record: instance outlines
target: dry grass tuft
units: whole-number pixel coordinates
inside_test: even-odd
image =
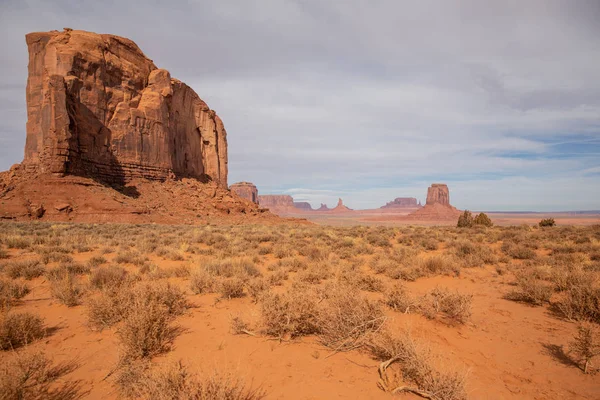
[[[206,377],[201,377],[191,373],[181,362],[168,363],[161,366],[152,368],[146,363],[137,362],[125,365],[120,371],[117,379],[117,383],[122,395],[128,398],[160,400],[185,399],[204,400],[257,400],[265,398],[264,390],[248,387],[237,377],[232,374],[216,374]]]
[[[118,328],[118,333],[123,349],[122,360],[133,360],[143,358],[150,358],[166,351],[170,348],[171,343],[177,334],[177,330],[170,325],[171,319],[167,308],[157,302],[147,302],[139,298],[134,298],[128,306],[127,312],[122,325]]]
[[[294,337],[313,334],[319,332],[318,323],[317,296],[305,287],[300,286],[291,288],[288,292],[281,294],[276,294],[267,291],[263,293],[259,300],[261,314],[264,334],[282,338],[287,336]]]
[[[437,287],[419,299],[419,311],[426,317],[430,319],[434,319],[441,313],[453,323],[464,324],[470,319],[471,315],[472,300],[473,296],[466,294],[462,294],[458,292],[453,292],[446,288],[441,287]]]
[[[361,347],[367,335],[380,329],[385,321],[385,317],[381,308],[378,303],[370,301],[362,297],[356,288],[338,284],[327,285],[323,292],[324,300],[319,305],[317,319],[319,338],[322,344],[337,351],[344,351]]]
[[[34,341],[43,337],[46,332],[42,318],[36,315],[27,312],[11,313],[10,312],[0,316],[0,350],[12,350],[29,344]]]
[[[583,365],[582,369],[584,373],[588,373],[588,368],[592,365],[591,363],[594,358],[600,354],[600,328],[596,325],[589,322],[581,323],[577,326],[578,331],[573,341],[571,342],[570,347],[577,357],[579,362]]]
[[[81,286],[76,283],[73,274],[66,272],[61,276],[55,276],[50,279],[50,287],[52,296],[68,307],[72,307],[78,305],[83,294]]]
[[[553,287],[543,280],[539,279],[535,271],[529,270],[515,273],[516,282],[515,280],[516,288],[507,294],[506,298],[510,300],[519,301],[531,304],[537,306],[543,305],[545,303],[549,302],[553,292]]]
[[[17,280],[11,280],[0,278],[0,311],[5,310],[9,308],[14,305],[15,301],[22,298],[30,292],[29,287],[24,282]]]
[[[0,369],[0,399],[5,400],[43,399],[68,400],[80,399],[83,395],[80,389],[80,383],[76,381],[62,381],[59,385],[57,382],[61,377],[75,369],[76,364],[61,364],[55,365],[42,353],[17,353],[8,361],[3,363]]]
[[[455,371],[446,371],[435,367],[435,358],[429,349],[415,341],[408,331],[396,336],[388,332],[381,332],[370,337],[368,348],[373,357],[381,362],[379,369],[380,379],[377,385],[383,390],[394,394],[408,392],[427,398],[435,400],[467,400],[466,385],[466,373]],[[416,387],[407,386],[413,383]]]
[[[90,285],[96,289],[107,290],[116,290],[127,281],[127,271],[122,267],[115,265],[105,267],[103,266],[98,268],[93,271],[90,277]]]
[[[26,260],[22,261],[11,261],[4,264],[4,271],[9,278],[15,279],[21,277],[28,280],[41,276],[45,271],[45,266],[38,260]]]

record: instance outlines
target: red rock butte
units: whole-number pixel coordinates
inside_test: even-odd
[[[296,209],[292,196],[288,195],[259,195],[259,205],[262,207],[267,208],[275,212],[284,212],[294,210]]]
[[[255,185],[249,182],[238,182],[230,186],[230,190],[234,193],[243,198],[253,203],[258,204],[259,199],[258,191]]]
[[[228,165],[227,134],[221,120],[189,86],[171,77],[168,71],[157,68],[133,41],[118,36],[68,29],[61,31],[31,33],[25,36],[29,52],[28,76],[26,93],[27,113],[25,156],[23,162],[0,174],[0,219],[34,219],[89,222],[180,223],[238,223],[260,219],[262,223],[286,222],[232,193],[227,186]],[[259,195],[253,191],[255,202]]]
[[[221,120],[189,86],[171,77],[168,71],[157,68],[133,41],[118,36],[67,29],[60,31],[30,33],[26,37],[29,53],[27,92],[27,133],[24,164],[28,171],[32,171],[89,176],[109,182],[124,183],[134,178],[161,180],[171,177],[189,177],[216,182],[220,187],[227,188],[227,135]]]
[[[420,201],[419,203],[416,198],[412,197],[399,197],[390,202],[386,203],[387,204],[379,208],[382,209],[397,208],[416,208],[421,207]]]
[[[406,218],[418,220],[456,220],[461,212],[450,204],[450,198],[448,186],[446,184],[438,183],[433,183],[428,189],[427,194],[427,198],[425,206],[408,215]]]

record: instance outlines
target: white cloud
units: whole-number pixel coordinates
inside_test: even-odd
[[[25,136],[24,98],[27,58],[24,36],[29,31],[59,29],[65,26],[131,37],[159,65],[190,85],[223,119],[229,135],[231,181],[252,180],[262,193],[306,189],[295,194],[318,205],[324,199],[334,204],[340,194],[352,208],[376,207],[400,195],[424,198],[427,185],[434,181],[448,180],[457,206],[478,209],[505,208],[600,208],[593,196],[563,195],[568,190],[591,194],[600,185],[596,162],[590,153],[560,157],[564,143],[573,141],[600,147],[592,138],[600,136],[600,7],[597,1],[436,1],[402,2],[391,0],[360,1],[286,0],[156,1],[79,1],[76,6],[65,0],[5,0],[0,6],[0,51],[4,56],[0,71],[0,168],[5,169],[21,159]]]

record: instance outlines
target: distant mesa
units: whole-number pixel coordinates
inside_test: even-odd
[[[258,204],[259,200],[258,191],[255,185],[249,182],[239,182],[231,185],[230,188],[231,191],[236,194],[240,197],[245,199],[253,203]]]
[[[310,203],[306,202],[294,202],[294,207],[295,207],[301,210],[308,211],[314,211]]]
[[[287,211],[295,209],[293,200],[292,196],[288,195],[258,195],[259,205],[264,208],[267,208],[274,212],[279,211]]]
[[[425,206],[408,215],[407,218],[419,220],[452,220],[457,219],[460,214],[460,211],[451,205],[448,186],[446,184],[436,183],[428,187],[427,198]]]
[[[412,197],[399,197],[388,203],[387,204],[379,208],[383,209],[387,209],[406,208],[416,208],[421,207],[420,200],[418,203],[416,198]]]
[[[434,183],[428,189],[426,203],[426,205],[432,205],[437,203],[444,205],[450,205],[449,194],[449,190],[446,184]]]
[[[329,211],[330,209],[326,204],[322,203],[321,203],[320,207],[314,211]]]
[[[337,206],[331,210],[329,211],[334,212],[343,212],[354,211],[343,204],[343,200],[340,198],[339,197]]]

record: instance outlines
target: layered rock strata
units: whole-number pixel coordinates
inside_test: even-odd
[[[243,198],[253,203],[258,204],[258,191],[255,185],[249,182],[238,182],[230,186],[230,190],[234,193]]]
[[[170,177],[189,177],[217,183],[222,188],[227,188],[227,137],[222,121],[189,86],[171,77],[168,71],[157,68],[133,41],[118,36],[67,29],[61,32],[56,31],[32,33],[26,36],[29,53],[27,92],[27,133],[24,164],[27,170],[43,173],[84,175],[109,182],[123,184],[134,178],[164,180]]]

